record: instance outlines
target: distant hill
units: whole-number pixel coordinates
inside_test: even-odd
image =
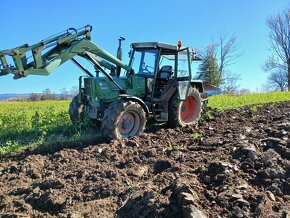
[[[15,94],[17,93],[3,93],[5,94],[0,94],[0,101],[12,99],[17,98],[21,98],[19,97],[24,98],[29,98],[31,95],[31,93]]]
[[[2,93],[4,94],[0,94],[0,101],[12,101],[19,98],[30,98],[32,93],[24,93],[20,94],[14,93]],[[56,99],[60,99],[62,95],[60,94],[53,93],[53,95],[54,95]],[[40,96],[44,94],[42,93],[34,93]],[[70,96],[69,94],[68,98],[72,98],[74,96]]]

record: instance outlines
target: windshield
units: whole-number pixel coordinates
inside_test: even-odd
[[[151,75],[153,76],[155,71],[156,61],[158,54],[158,50],[156,49],[150,49],[146,50],[138,50],[140,51],[135,50],[133,56],[131,60],[131,67],[135,72],[136,74]]]

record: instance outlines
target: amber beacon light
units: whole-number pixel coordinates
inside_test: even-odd
[[[180,39],[178,42],[178,46],[179,50],[182,45],[182,41]]]

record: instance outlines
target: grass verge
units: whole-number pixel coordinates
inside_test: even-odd
[[[257,104],[269,103],[274,102],[285,101],[289,101],[290,99],[290,92],[273,92],[269,93],[260,93],[241,95],[217,95],[209,97],[208,102],[208,106],[212,108],[216,108],[217,109],[222,110],[241,107],[248,105]]]

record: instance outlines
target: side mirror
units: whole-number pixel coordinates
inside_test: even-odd
[[[197,54],[196,50],[192,50],[190,57],[191,55],[191,61],[202,61],[203,59],[197,55]]]
[[[196,55],[196,54],[192,55],[191,56],[191,61],[202,61],[203,59],[197,56]]]

